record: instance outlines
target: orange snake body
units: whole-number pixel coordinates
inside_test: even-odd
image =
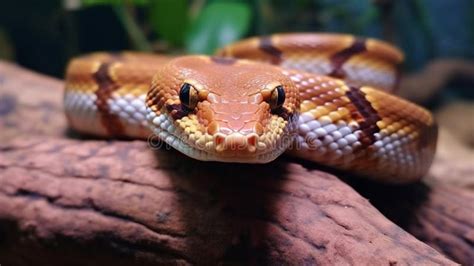
[[[432,161],[436,146],[437,127],[429,111],[394,95],[398,79],[398,65],[403,59],[402,52],[383,42],[371,39],[359,39],[349,35],[300,33],[296,34],[281,34],[244,40],[225,47],[214,56],[185,56],[173,58],[135,53],[123,53],[119,54],[97,53],[73,59],[67,68],[64,104],[70,127],[81,132],[106,137],[158,138],[185,154],[200,160],[253,163],[265,163],[273,160],[286,151],[294,156],[381,181],[403,183],[416,181],[426,173]]]

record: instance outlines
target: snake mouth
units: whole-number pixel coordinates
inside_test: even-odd
[[[237,153],[236,156],[240,153],[247,153],[251,154],[256,152],[258,148],[262,148],[257,146],[262,143],[259,142],[259,137],[257,134],[253,133],[246,135],[242,134],[238,132],[235,132],[227,135],[220,133],[215,133],[214,138],[215,147],[216,151],[221,153],[225,152],[230,153]]]
[[[245,135],[237,132],[226,135],[218,133],[213,135],[197,133],[190,133],[176,126],[179,121],[175,121],[165,113],[157,114],[149,109],[147,116],[149,122],[149,126],[152,130],[153,134],[150,138],[156,140],[156,137],[170,146],[184,154],[197,160],[226,162],[247,163],[267,163],[275,159],[288,149],[294,139],[294,130],[296,127],[296,119],[291,119],[287,121],[278,120],[273,123],[281,126],[259,136],[256,134],[251,134]]]

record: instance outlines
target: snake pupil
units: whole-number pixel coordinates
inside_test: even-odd
[[[197,103],[197,97],[198,97],[196,89],[190,84],[188,83],[184,83],[181,87],[179,94],[179,98],[182,104],[189,109],[194,109]]]
[[[271,97],[271,101],[270,103],[273,110],[280,108],[284,103],[285,99],[285,92],[283,88],[283,86],[279,85],[281,86],[277,86],[273,91]]]
[[[277,105],[278,107],[282,106],[285,100],[285,92],[282,86],[278,86],[276,89],[278,92]]]

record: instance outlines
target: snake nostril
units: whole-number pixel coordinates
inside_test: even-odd
[[[256,146],[258,138],[259,137],[255,134],[253,134],[247,137],[247,141],[248,145],[252,146]]]
[[[216,145],[220,145],[224,143],[225,139],[225,136],[222,134],[216,134],[215,139],[215,143]]]
[[[225,150],[225,140],[226,136],[224,134],[218,133],[217,133],[214,138],[214,141],[216,148],[217,151],[220,152],[224,150]]]
[[[248,146],[247,147],[249,151],[250,152],[254,152],[256,151],[256,147],[258,142],[258,135],[256,134],[251,134],[251,135],[247,137],[247,142]]]

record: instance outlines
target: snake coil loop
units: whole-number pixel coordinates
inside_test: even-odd
[[[184,56],[175,58],[127,52],[120,54],[97,53],[73,59],[67,68],[64,104],[69,125],[78,131],[106,137],[128,137],[145,139],[152,133],[185,155],[201,160],[252,163],[265,163],[273,160],[285,151],[294,156],[381,181],[403,183],[416,181],[428,171],[435,152],[437,135],[437,126],[430,112],[419,106],[395,96],[399,76],[398,67],[404,56],[397,48],[378,40],[356,38],[350,35],[334,34],[294,33],[251,38],[231,44],[218,51],[217,56]]]

